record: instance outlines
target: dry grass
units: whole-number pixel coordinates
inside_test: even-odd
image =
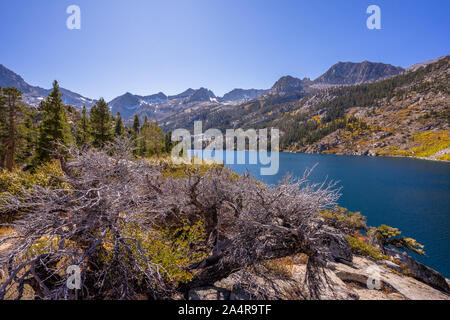
[[[0,227],[0,239],[5,237],[12,236],[16,233],[15,232],[13,228],[9,227]],[[30,300],[34,299],[34,292],[30,286],[25,284],[24,289],[24,294],[22,300]],[[18,284],[15,284],[9,294],[5,297],[7,301],[8,300],[13,300],[17,293]],[[3,283],[6,279],[6,269],[7,268],[4,267],[0,268],[0,283]],[[0,245],[0,253],[1,253],[6,250],[9,246],[9,245],[10,244],[7,243]]]
[[[14,234],[14,229],[10,227],[6,227],[2,226],[4,227],[0,227],[0,237],[10,236]]]
[[[15,233],[13,228],[9,227],[3,227],[0,227],[0,239],[3,238],[10,236],[13,236]],[[9,247],[9,244],[7,243],[2,243],[4,244],[0,244],[0,253],[5,250]]]
[[[306,264],[308,261],[308,257],[303,254],[297,254],[299,255],[290,256],[272,260],[266,262],[267,267],[273,272],[279,275],[286,276],[284,277],[292,278],[294,274],[295,266],[301,264]]]

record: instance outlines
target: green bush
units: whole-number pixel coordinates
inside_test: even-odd
[[[34,172],[15,169],[11,172],[7,171],[0,171],[0,205],[3,198],[5,198],[8,194],[17,195],[23,195],[25,191],[29,189],[34,185],[52,189],[66,189],[70,187],[63,181],[64,174],[61,168],[59,161],[53,161],[41,165],[36,168]],[[0,223],[10,222],[18,216],[19,212],[2,211],[0,206]]]
[[[379,249],[375,247],[365,243],[365,242],[355,237],[349,236],[347,236],[347,239],[351,248],[352,248],[352,252],[355,254],[369,257],[375,260],[385,260],[389,258],[383,254]]]
[[[406,237],[399,237],[402,232],[398,228],[394,228],[383,224],[377,228],[371,228],[369,232],[368,231],[369,236],[375,239],[377,243],[381,246],[382,250],[389,246],[393,246],[400,249],[409,250],[421,255],[425,255],[423,248],[425,247],[414,239]]]
[[[134,255],[140,261],[140,266],[142,270],[146,270],[148,266],[147,261],[159,265],[165,280],[176,284],[185,283],[192,279],[193,274],[186,270],[190,264],[201,261],[206,257],[205,253],[197,249],[205,240],[205,234],[202,222],[192,223],[183,220],[181,224],[178,228],[167,228],[144,230],[138,225],[125,224],[120,230],[121,236],[131,239],[136,239],[139,241],[126,240],[129,247],[132,248],[130,253]],[[104,263],[112,261],[116,252],[114,253],[113,236],[111,231],[105,239],[99,253],[100,263]]]
[[[8,171],[0,171],[0,193],[6,192],[13,194],[22,194],[24,190],[28,190],[31,186],[36,185],[53,189],[62,188],[69,188],[63,181],[63,173],[59,161],[53,161],[43,164],[36,168],[34,172],[19,170],[21,169],[16,169],[10,172]]]
[[[361,230],[367,230],[366,217],[359,212],[352,212],[347,209],[342,207],[337,206],[330,210],[323,210],[319,215],[325,219],[326,223],[336,228],[341,230],[345,233],[350,234],[357,232]]]

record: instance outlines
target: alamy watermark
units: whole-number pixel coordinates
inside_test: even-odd
[[[242,129],[226,129],[225,138],[221,130],[215,129],[209,129],[203,133],[203,128],[201,120],[194,123],[194,135],[192,136],[190,131],[186,129],[177,129],[172,134],[172,142],[178,142],[172,151],[172,160],[176,163],[181,163],[187,158],[191,158],[193,162],[199,164],[205,159],[217,161],[227,165],[238,164],[261,164],[260,175],[274,175],[278,173],[279,169],[279,130],[275,128],[271,128],[270,133],[270,145],[269,142],[269,133],[268,129],[249,129],[245,131]]]
[[[380,30],[381,28],[381,10],[379,6],[377,5],[371,5],[367,8],[366,12],[367,14],[371,14],[368,18],[366,22],[366,25],[369,30]]]
[[[77,5],[71,5],[66,8],[66,13],[70,15],[66,21],[66,25],[69,30],[81,30],[81,8]],[[367,8],[366,13],[371,15],[367,18],[366,25],[369,30],[381,30],[381,8],[377,5],[371,5]]]
[[[66,9],[66,13],[70,15],[67,19],[66,21],[66,25],[69,30],[80,30],[81,28],[81,10],[79,6],[77,5],[71,5]]]
[[[73,289],[80,290],[81,288],[81,270],[79,266],[75,265],[71,265],[67,268],[66,272],[68,276],[68,278],[66,282],[67,288],[70,290],[75,290]]]
[[[366,271],[369,275],[367,281],[367,288],[370,290],[380,290],[381,288],[381,277],[380,275],[381,271],[379,267],[375,265],[372,265],[366,269]]]

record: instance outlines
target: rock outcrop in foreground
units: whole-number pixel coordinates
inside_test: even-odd
[[[359,256],[354,256],[352,265],[340,263],[329,263],[325,271],[328,277],[329,285],[335,289],[333,290],[326,286],[320,299],[329,300],[450,300],[450,296],[444,292],[436,289],[412,277],[403,274],[400,267],[387,261],[375,262],[367,258]],[[255,276],[252,280],[259,290],[265,290],[265,295],[287,299],[300,299],[304,298],[299,294],[302,288],[307,264],[295,263],[289,267],[291,280],[276,280],[268,278]],[[189,299],[194,300],[242,300],[251,298],[248,292],[234,285],[234,280],[240,275],[233,275],[212,286],[194,289],[189,292]],[[373,285],[374,289],[369,289],[368,283]]]

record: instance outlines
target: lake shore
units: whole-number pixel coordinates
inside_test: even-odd
[[[336,155],[355,156],[373,158],[406,158],[431,161],[439,162],[443,162],[450,163],[450,161],[441,159],[437,159],[437,158],[433,156],[431,157],[418,157],[414,156],[392,155],[368,155],[352,153],[345,153],[323,152],[319,153],[315,152],[304,152],[300,151],[284,150],[279,151],[281,152],[298,154],[325,155]]]
[[[408,157],[399,157],[381,156],[366,158],[361,156],[332,154],[306,153],[284,151],[279,153],[279,171],[275,176],[260,175],[260,165],[226,165],[238,174],[242,174],[248,171],[257,179],[267,184],[275,185],[289,174],[295,177],[301,177],[308,168],[315,168],[311,174],[310,179],[312,183],[320,183],[331,180],[340,182],[338,187],[342,187],[342,195],[339,201],[339,205],[352,211],[359,212],[368,218],[368,223],[374,226],[385,224],[396,227],[425,245],[428,257],[416,257],[418,261],[435,269],[448,277],[450,273],[445,254],[448,250],[448,243],[443,243],[438,239],[443,239],[448,235],[449,221],[449,212],[448,181],[450,172],[448,168],[448,162]]]

